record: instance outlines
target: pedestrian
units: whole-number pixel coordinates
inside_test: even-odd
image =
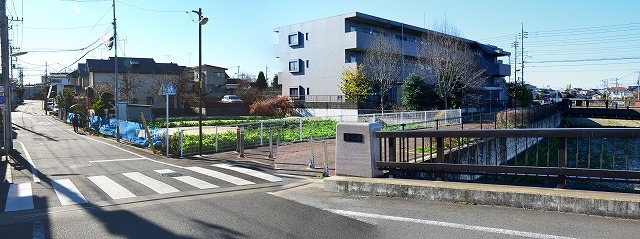
[[[74,115],[72,119],[72,123],[74,131],[74,132],[78,133],[78,128],[79,122],[78,115]]]

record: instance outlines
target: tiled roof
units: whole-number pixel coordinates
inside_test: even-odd
[[[157,63],[151,58],[140,58],[118,57],[118,72],[124,72],[146,74],[177,74],[182,72],[185,68],[174,63]],[[107,60],[95,59],[87,59],[85,67],[83,67],[86,71],[87,76],[89,72],[111,73],[115,71],[115,62],[113,57],[111,57]],[[79,73],[82,77],[83,73],[81,69]],[[81,64],[78,65],[80,70]]]

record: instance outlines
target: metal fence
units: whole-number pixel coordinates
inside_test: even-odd
[[[564,188],[567,180],[608,181],[634,183],[640,183],[640,129],[571,129],[567,128],[547,129],[494,129],[419,131],[378,131],[375,135],[379,140],[381,157],[376,164],[378,168],[388,170],[390,175],[399,172],[430,172],[436,180],[442,180],[451,175],[494,175],[514,177],[535,177],[552,178],[557,180],[557,187]]]

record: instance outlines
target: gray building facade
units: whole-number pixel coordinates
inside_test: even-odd
[[[432,31],[426,29],[357,12],[341,15],[275,28],[279,42],[275,47],[280,69],[278,76],[279,82],[282,86],[282,94],[294,98],[305,99],[323,98],[314,96],[328,96],[343,95],[339,88],[343,71],[363,63],[363,55],[369,44],[377,34],[383,34],[387,37],[394,38],[398,41],[406,58],[413,58],[417,57],[422,34]],[[481,58],[478,63],[479,67],[485,69],[485,76],[487,83],[483,88],[483,98],[493,100],[503,100],[507,97],[504,91],[504,77],[510,75],[510,66],[502,62],[499,57],[509,56],[508,52],[494,46],[479,43],[475,41],[459,38],[470,44],[472,50]],[[387,97],[391,103],[400,103],[400,86],[387,92]],[[414,71],[415,64],[406,63],[402,72],[402,82]]]

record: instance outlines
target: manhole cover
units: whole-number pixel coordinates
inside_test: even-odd
[[[88,164],[81,164],[77,165],[73,165],[69,166],[71,168],[80,168],[89,167],[92,165]]]
[[[343,199],[356,200],[363,200],[368,198],[368,196],[350,195],[352,196],[348,196]]]
[[[161,176],[164,177],[174,177],[185,176],[184,174],[176,172],[173,172],[169,173],[162,173]]]

